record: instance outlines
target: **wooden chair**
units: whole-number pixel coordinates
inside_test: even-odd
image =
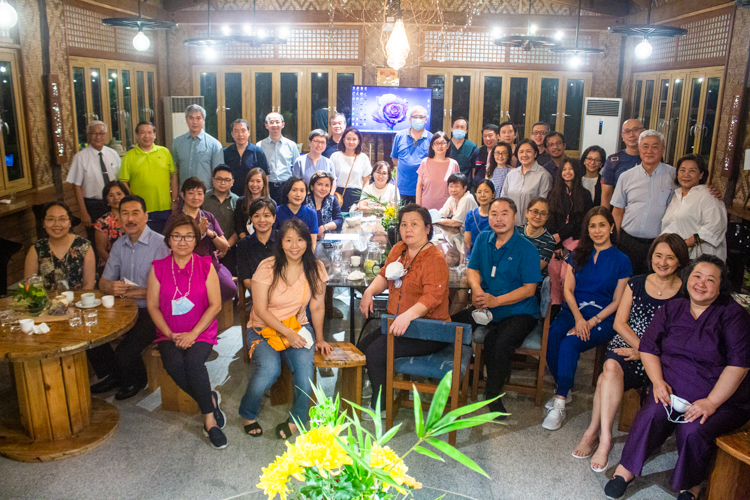
[[[413,383],[408,379],[412,376],[441,380],[449,370],[453,370],[450,397],[450,410],[458,408],[460,399],[461,404],[465,404],[468,391],[468,367],[471,357],[471,325],[467,324],[425,319],[414,319],[402,337],[445,342],[451,344],[441,351],[432,355],[394,358],[394,336],[390,331],[394,316],[385,314],[381,319],[381,332],[387,335],[387,358],[385,395],[386,399],[386,430],[393,426],[394,416],[401,405],[413,407],[413,401],[407,399],[413,385],[421,392],[434,394],[437,388],[437,384]],[[456,431],[449,433],[449,444],[456,445]],[[404,380],[395,379],[396,374],[403,374]],[[394,390],[399,390],[398,398],[394,401]]]
[[[743,499],[750,498],[750,433],[747,423],[740,431],[719,437],[716,441],[718,449],[717,454],[710,477],[707,496],[708,500]]]
[[[642,403],[643,392],[646,389],[630,389],[623,394],[618,422],[618,430],[622,432],[629,432],[636,414],[637,414],[641,407]]]
[[[246,300],[250,297],[246,297],[247,291],[242,280],[238,280],[237,284],[238,294],[238,306],[240,309],[240,322],[243,348],[242,349],[244,363],[249,363],[249,347],[247,344],[246,332],[249,319],[249,309],[252,303],[253,302]]]

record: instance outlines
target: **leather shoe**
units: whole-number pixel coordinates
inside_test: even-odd
[[[130,398],[138,394],[141,390],[145,388],[146,384],[138,384],[123,388],[120,389],[115,395],[115,399],[120,400],[125,400]]]
[[[113,375],[109,375],[104,379],[94,384],[90,388],[90,392],[93,394],[99,394],[103,393],[108,392],[118,387],[118,382]]]

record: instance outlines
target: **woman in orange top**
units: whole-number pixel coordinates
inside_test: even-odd
[[[397,316],[392,325],[391,330],[395,336],[395,357],[422,356],[438,352],[446,347],[447,343],[402,337],[413,319],[422,318],[449,321],[449,271],[448,266],[440,250],[430,243],[433,233],[430,214],[426,209],[415,204],[409,204],[399,212],[399,224],[401,240],[392,248],[384,266],[365,292],[360,304],[360,310],[367,317],[372,310],[373,298],[388,288],[389,292],[388,313]],[[386,335],[375,335],[368,338],[371,343],[359,346],[366,356],[368,372],[372,385],[373,395],[377,395],[386,382]],[[386,271],[392,263],[398,267],[399,262],[404,272],[396,279],[386,279]],[[381,393],[381,408],[385,408],[385,396]],[[371,407],[375,408],[376,398],[373,398]]]

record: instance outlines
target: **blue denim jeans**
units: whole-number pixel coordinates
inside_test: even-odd
[[[297,349],[291,347],[283,351],[277,351],[270,346],[266,340],[253,329],[247,329],[247,342],[249,346],[257,340],[261,340],[253,352],[252,360],[255,366],[250,378],[246,391],[240,403],[239,415],[248,420],[257,420],[264,393],[275,383],[281,372],[281,362],[282,358],[289,367],[293,375],[294,388],[291,415],[305,425],[308,421],[309,395],[311,395],[311,381],[314,375],[314,363],[315,345],[309,349],[303,348]]]

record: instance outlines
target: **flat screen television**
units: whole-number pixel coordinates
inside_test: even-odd
[[[412,88],[369,86],[354,86],[352,88],[352,104],[351,125],[362,132],[373,133],[395,133],[410,127],[408,111],[416,105],[420,105],[427,110],[425,126],[429,131],[431,108],[432,88]]]

